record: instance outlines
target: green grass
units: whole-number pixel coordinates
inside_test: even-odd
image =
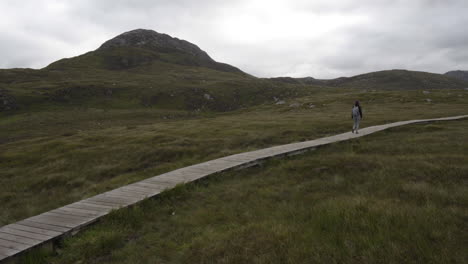
[[[307,94],[312,87],[307,87],[300,85],[279,84],[268,80],[256,78],[241,72],[225,72],[210,68],[176,63],[180,60],[191,58],[179,53],[163,52],[156,56],[162,56],[167,59],[151,59],[146,63],[123,69],[112,69],[108,65],[116,65],[115,60],[119,61],[126,56],[121,54],[119,50],[109,50],[92,52],[73,58],[59,61],[41,70],[21,69],[0,70],[0,91],[15,99],[18,108],[17,112],[27,113],[46,110],[78,108],[127,109],[147,108],[168,110],[213,111],[230,111],[244,107],[251,106],[273,100],[274,96],[284,98],[296,97]],[[147,52],[154,53],[143,49],[127,51],[143,60],[149,59]],[[206,93],[213,99],[206,99]],[[0,113],[3,108],[3,103],[0,107]],[[106,60],[112,57],[111,61]]]
[[[192,184],[178,186],[154,199],[145,201],[132,208],[119,210],[106,217],[102,221],[74,237],[66,239],[56,253],[33,252],[24,259],[25,263],[466,263],[468,256],[466,250],[466,226],[468,199],[467,179],[468,171],[468,120],[415,125],[393,129],[362,138],[327,146],[293,158],[270,161],[260,167],[216,175]]]
[[[0,121],[0,202],[2,206],[0,213],[0,225],[9,223],[139,180],[181,167],[239,152],[333,135],[350,129],[349,108],[356,97],[363,102],[365,119],[362,126],[376,125],[394,121],[466,114],[468,93],[460,90],[439,90],[427,95],[419,91],[395,92],[390,91],[364,92],[357,90],[337,90],[319,90],[310,96],[287,100],[285,105],[268,104],[228,113],[198,113],[179,111],[167,111],[146,109],[132,110],[81,109],[57,111],[45,111],[1,116]],[[427,103],[423,100],[430,95],[434,103]]]

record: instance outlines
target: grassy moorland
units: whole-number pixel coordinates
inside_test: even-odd
[[[465,263],[468,258],[466,247],[466,225],[468,202],[467,190],[468,160],[468,120],[415,125],[392,129],[362,138],[327,146],[306,154],[283,160],[269,161],[261,167],[225,173],[204,179],[194,184],[182,185],[164,193],[155,199],[145,201],[134,207],[117,211],[106,217],[99,223],[74,237],[66,239],[55,254],[37,250],[24,257],[22,263],[412,263]]]
[[[0,116],[0,202],[2,206],[0,213],[0,225],[10,223],[96,194],[126,184],[177,168],[226,155],[280,144],[306,140],[348,131],[350,127],[349,112],[350,106],[356,98],[362,101],[365,113],[364,126],[380,124],[393,121],[467,114],[468,92],[464,90],[433,90],[428,94],[418,91],[366,91],[354,89],[340,89],[316,88],[309,96],[286,100],[285,104],[269,103],[254,107],[227,113],[201,112],[197,113],[184,111],[149,109],[84,109],[65,108]],[[427,102],[427,97],[433,101]]]

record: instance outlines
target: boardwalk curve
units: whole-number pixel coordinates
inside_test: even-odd
[[[275,157],[297,154],[325,145],[337,142],[365,136],[376,132],[395,127],[411,124],[439,121],[447,121],[468,118],[468,115],[450,117],[404,121],[369,127],[360,130],[360,134],[354,134],[350,132],[303,142],[292,143],[228,156],[182,168],[137,182],[70,204],[5,226],[0,228],[0,262],[6,261],[31,249],[54,241],[66,235],[74,234],[86,226],[95,222],[115,209],[128,207],[142,200],[156,196],[163,191],[174,187],[178,184],[191,182],[210,175],[228,170],[245,168],[257,164],[263,160]]]

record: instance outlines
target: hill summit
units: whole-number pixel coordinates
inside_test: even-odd
[[[166,34],[160,33],[153,30],[141,29],[138,29],[126,32],[119,35],[114,38],[109,40],[102,44],[98,50],[108,49],[120,47],[138,47],[158,51],[167,51],[176,50],[182,52],[207,60],[212,60],[207,53],[202,50],[197,46],[187,41],[172,37]]]
[[[450,71],[444,74],[446,75],[460,80],[467,81],[468,81],[468,71],[465,71],[458,70],[454,71]]]
[[[187,41],[172,37],[166,34],[159,33],[153,30],[141,29],[135,29],[121,34],[105,42],[96,50],[75,58],[59,60],[48,66],[49,69],[78,68],[86,67],[103,68],[110,70],[125,70],[133,68],[149,66],[156,62],[162,62],[187,66],[204,67],[220,71],[227,72],[244,73],[236,67],[223,63],[215,62],[205,51],[201,50],[198,46]]]

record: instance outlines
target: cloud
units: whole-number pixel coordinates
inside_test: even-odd
[[[378,70],[402,68],[443,73],[455,69],[468,69],[468,36],[463,28],[468,24],[468,1],[462,0],[360,0],[235,0],[231,1],[201,0],[197,1],[189,0],[83,0],[79,1],[65,0],[2,0],[0,4],[0,56],[0,68],[21,67],[41,68],[58,59],[75,56],[97,48],[105,41],[123,32],[137,28],[148,28],[190,41],[208,52],[214,59],[231,64],[259,77],[283,76],[329,78],[353,75]]]

